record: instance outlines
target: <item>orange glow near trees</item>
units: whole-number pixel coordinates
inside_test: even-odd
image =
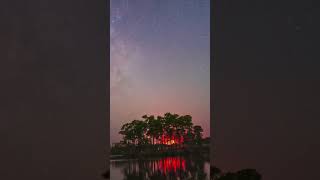
[[[167,145],[171,145],[176,144],[174,140],[169,140],[168,142],[167,140]]]
[[[164,135],[162,135],[161,142],[162,144],[169,145],[177,144],[181,144],[185,141],[183,141],[183,137],[179,138],[174,136],[170,138]]]

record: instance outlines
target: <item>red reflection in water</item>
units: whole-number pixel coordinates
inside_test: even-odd
[[[180,157],[167,157],[158,161],[159,169],[162,173],[167,174],[169,172],[177,172],[177,170],[181,170],[185,171],[186,170],[185,163],[185,159],[184,159]]]

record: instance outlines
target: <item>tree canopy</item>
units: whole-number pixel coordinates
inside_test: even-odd
[[[192,116],[188,115],[181,115],[169,113],[165,113],[163,116],[159,116],[155,117],[154,115],[143,115],[141,120],[134,120],[130,122],[123,125],[119,133],[119,134],[123,135],[123,142],[127,144],[139,144],[137,145],[146,144],[165,144],[169,145],[174,144],[193,143],[193,142],[197,144],[201,143],[203,130],[201,126],[198,125],[194,126],[192,120]]]

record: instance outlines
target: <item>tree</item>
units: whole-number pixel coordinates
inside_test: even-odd
[[[201,144],[202,137],[202,133],[203,131],[202,127],[197,125],[198,126],[194,126],[193,129],[195,136],[195,143],[197,144]]]
[[[134,129],[132,128],[134,128],[132,123],[127,123],[123,125],[120,132],[118,133],[124,136],[123,138],[126,144],[130,144],[128,143],[132,142],[130,143],[135,144]]]
[[[165,113],[163,120],[163,126],[165,134],[169,139],[169,141],[171,141],[173,136],[174,130],[174,124],[178,115],[169,113]]]
[[[146,139],[145,134],[147,130],[147,126],[146,122],[139,120],[135,120],[132,122],[133,126],[133,134],[136,141],[137,139],[138,145],[144,144],[146,143]]]
[[[179,122],[180,127],[179,125],[179,127],[181,131],[180,133],[179,133],[181,137],[184,137],[188,129],[189,130],[191,129],[193,125],[192,121],[192,117],[189,115],[184,115],[186,116],[181,116]]]
[[[195,142],[196,144],[200,144],[202,139],[202,134],[203,130],[201,126],[193,126],[192,119],[190,115],[179,116],[178,114],[165,113],[163,117],[158,115],[156,119],[153,115],[150,116],[146,115],[142,116],[142,120],[135,120],[129,123],[124,124],[121,129],[119,133],[123,135],[123,139],[126,144],[145,144],[149,142],[154,145],[156,140],[159,140],[162,135],[163,137],[162,143],[170,142],[174,142],[175,146],[179,144],[191,142]]]
[[[184,134],[184,138],[185,142],[183,143],[188,144],[189,144],[193,142],[194,142],[194,138],[195,136],[192,128],[188,128],[188,129],[185,135]]]
[[[160,139],[158,138],[162,135],[163,131],[161,120],[163,118],[160,116],[158,116],[156,120],[153,115],[151,116],[144,115],[142,118],[144,118],[146,122],[148,127],[147,131],[147,135],[151,137],[152,139],[152,144],[155,144],[155,139]]]

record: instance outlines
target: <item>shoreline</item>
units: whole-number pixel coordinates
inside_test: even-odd
[[[210,159],[210,151],[204,151],[202,148],[201,150],[195,151],[190,151],[186,150],[182,151],[171,151],[161,152],[143,153],[133,153],[115,154],[111,154],[110,156],[110,160],[133,159],[144,160],[144,159],[157,158],[169,157],[176,156],[180,156],[188,158],[188,157],[193,158]]]

